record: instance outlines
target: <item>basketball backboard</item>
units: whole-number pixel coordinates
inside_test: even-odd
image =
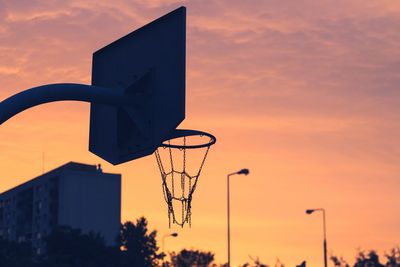
[[[177,127],[185,119],[185,97],[186,11],[185,7],[180,7],[97,51],[93,55],[92,78],[92,85],[122,91],[133,99],[131,105],[119,106],[113,106],[91,103],[89,150],[112,164],[118,164],[141,157],[152,154],[155,150]]]
[[[93,53],[92,85],[65,83],[43,85],[20,92],[0,102],[0,125],[15,115],[29,108],[46,103],[58,101],[83,101],[91,103],[89,150],[112,164],[119,164],[155,153],[158,166],[162,177],[164,197],[168,205],[169,222],[182,226],[186,223],[191,223],[191,200],[210,148],[217,141],[213,135],[199,130],[176,129],[185,117],[185,59],[186,11],[185,7],[181,7]],[[193,164],[189,164],[187,152],[194,150],[205,153],[196,159],[200,159],[193,172]],[[161,155],[161,151],[167,152],[166,162]],[[173,154],[180,156],[178,160],[174,160]],[[163,167],[168,165],[172,168],[168,171]],[[181,209],[173,208],[177,204]],[[175,162],[182,162],[180,166]],[[195,162],[192,157],[190,162]]]

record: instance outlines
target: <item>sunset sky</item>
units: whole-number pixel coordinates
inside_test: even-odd
[[[88,151],[89,103],[61,102],[39,106],[22,113],[0,126],[0,192],[41,174],[44,154],[44,170],[48,171],[70,161],[102,165],[106,172],[121,173],[123,177],[122,220],[133,220],[144,215],[149,221],[150,228],[158,230],[160,236],[177,230],[179,237],[166,239],[166,250],[189,248],[214,251],[218,263],[226,262],[226,174],[247,166],[251,172],[249,176],[233,176],[231,182],[231,215],[232,267],[250,260],[250,256],[273,265],[278,258],[289,267],[306,260],[310,266],[323,266],[321,214],[306,215],[304,209],[324,207],[327,212],[328,252],[343,257],[352,264],[358,249],[377,249],[381,255],[400,243],[400,2],[391,0],[289,0],[163,1],[159,0],[117,1],[0,1],[0,101],[25,89],[48,83],[69,82],[90,84],[92,53],[118,38],[182,5],[187,7],[187,117],[181,127],[209,131],[219,139],[211,150],[195,193],[192,205],[192,228],[168,228],[167,207],[162,197],[161,180],[154,155],[113,167]]]

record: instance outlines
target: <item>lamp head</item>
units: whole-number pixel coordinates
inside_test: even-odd
[[[306,212],[306,214],[311,214],[316,210],[312,209],[307,209]]]
[[[178,233],[171,233],[172,238],[173,237],[177,237],[178,235]]]
[[[249,173],[249,169],[241,169],[241,170],[237,172],[237,174],[241,174],[248,175]]]

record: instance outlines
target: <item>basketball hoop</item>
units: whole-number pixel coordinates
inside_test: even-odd
[[[185,223],[191,224],[191,205],[192,197],[197,185],[198,179],[200,175],[210,148],[216,142],[216,138],[212,135],[206,132],[191,130],[175,130],[172,136],[164,141],[161,145],[155,152],[157,163],[161,173],[164,198],[168,206],[169,227],[171,227],[171,222],[183,227]],[[193,152],[197,152],[189,163],[187,155]],[[177,214],[179,207],[181,214]],[[193,165],[196,165],[193,171]]]

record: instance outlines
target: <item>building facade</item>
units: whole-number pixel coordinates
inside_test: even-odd
[[[44,247],[44,238],[57,226],[67,226],[87,232],[92,231],[102,235],[107,245],[114,245],[120,228],[121,188],[121,174],[104,173],[99,166],[71,162],[0,194],[0,238],[15,241],[29,241],[38,254],[42,254]]]

